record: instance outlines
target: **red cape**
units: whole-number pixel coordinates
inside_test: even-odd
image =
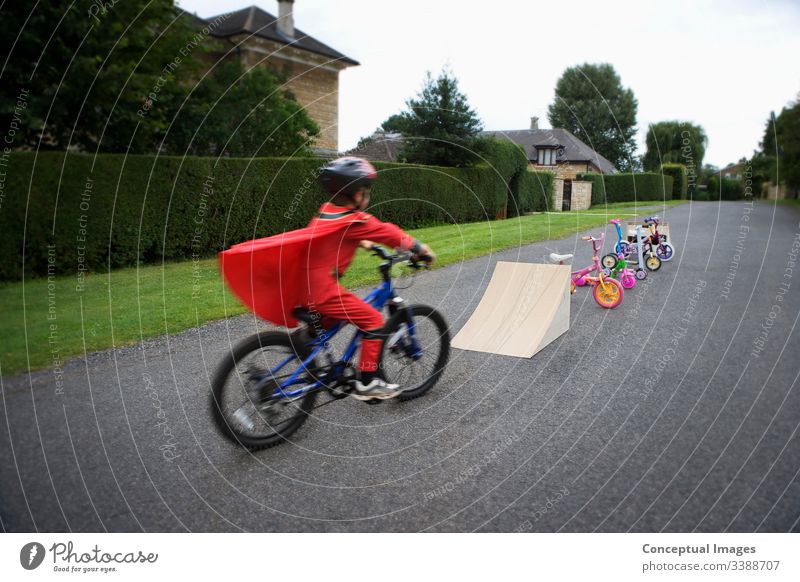
[[[295,327],[298,323],[291,313],[300,304],[303,298],[302,287],[305,280],[303,271],[308,261],[310,243],[324,236],[331,236],[354,221],[361,219],[360,213],[354,213],[349,219],[319,222],[315,225],[281,234],[237,244],[219,254],[219,264],[227,285],[242,303],[259,317],[277,325]]]

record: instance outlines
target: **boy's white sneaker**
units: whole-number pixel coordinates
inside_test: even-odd
[[[381,400],[396,397],[402,392],[398,384],[389,383],[382,379],[376,376],[366,385],[359,379],[354,380],[354,392],[350,394],[355,398],[360,400],[381,399]]]

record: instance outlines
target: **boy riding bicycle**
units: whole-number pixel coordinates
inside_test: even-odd
[[[303,270],[305,280],[301,293],[303,305],[322,316],[321,324],[325,329],[337,321],[347,321],[363,331],[359,364],[359,377],[354,380],[354,397],[361,399],[387,399],[398,395],[401,391],[399,385],[386,382],[377,370],[382,341],[379,334],[385,322],[380,312],[337,283],[350,265],[358,247],[370,248],[372,241],[394,248],[410,251],[417,256],[435,260],[435,254],[428,246],[418,241],[393,224],[383,222],[364,211],[369,206],[371,187],[377,176],[375,168],[365,159],[347,156],[333,161],[321,168],[320,180],[330,200],[322,205],[309,224],[310,229],[330,226],[333,221],[340,222],[342,226],[334,236],[325,236],[312,243]]]

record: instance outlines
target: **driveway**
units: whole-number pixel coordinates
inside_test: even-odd
[[[799,357],[800,271],[795,263],[800,245],[800,213],[792,208],[732,202],[686,204],[666,211],[677,257],[626,294],[622,306],[612,311],[599,309],[585,288],[571,298],[571,330],[530,360],[454,350],[443,381],[426,397],[406,403],[388,402],[376,407],[345,399],[322,408],[285,445],[252,454],[231,445],[215,432],[207,408],[210,375],[230,344],[265,326],[244,315],[127,348],[92,354],[65,364],[63,392],[58,390],[51,370],[3,379],[0,415],[0,518],[5,531],[707,531],[800,531],[800,437]],[[458,331],[478,303],[497,260],[540,262],[549,251],[576,252],[576,264],[588,264],[591,249],[577,237],[516,248],[423,274],[403,294],[408,300],[436,305]]]

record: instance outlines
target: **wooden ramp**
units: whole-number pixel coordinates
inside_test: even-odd
[[[452,341],[452,346],[461,349],[519,357],[530,358],[569,329],[570,293],[569,289],[570,267],[566,265],[555,265],[502,262],[497,263],[487,289],[474,313]]]

